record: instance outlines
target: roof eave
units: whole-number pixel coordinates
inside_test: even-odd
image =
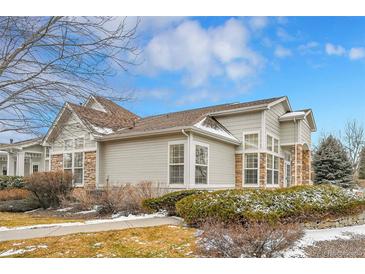
[[[191,131],[194,132],[210,137],[216,139],[218,139],[225,142],[236,145],[240,145],[241,143],[237,140],[232,139],[216,134],[215,134],[211,132],[206,131],[193,126],[193,127],[190,128]]]
[[[250,112],[267,110],[268,109],[268,105],[266,104],[261,105],[248,107],[239,108],[230,110],[226,110],[214,112],[207,114],[208,115],[216,117],[228,115],[243,113]]]

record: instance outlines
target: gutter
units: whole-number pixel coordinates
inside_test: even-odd
[[[266,103],[263,105],[255,106],[240,108],[235,109],[231,110],[226,110],[209,113],[209,115],[216,116],[220,116],[232,114],[236,114],[249,112],[260,111],[269,109]]]

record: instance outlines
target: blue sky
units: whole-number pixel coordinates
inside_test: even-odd
[[[134,89],[135,99],[122,105],[142,116],[229,102],[245,101],[284,95],[289,96],[293,109],[310,108],[314,110],[319,132],[313,137],[315,142],[321,132],[330,132],[337,133],[348,119],[357,119],[361,122],[365,121],[365,111],[363,106],[365,97],[365,18],[357,17],[229,17],[150,18],[143,17],[138,37],[144,51],[140,56],[144,63],[126,76],[113,78],[113,85],[121,90],[126,87]]]
[[[318,128],[313,140],[316,141],[321,132],[338,133],[348,119],[358,119],[362,124],[365,120],[364,100],[365,96],[365,17],[141,17],[137,41],[142,51],[138,61],[142,64],[130,70],[128,74],[122,72],[110,80],[111,85],[118,90],[133,90],[134,99],[121,104],[141,116],[145,116],[186,109],[231,102],[240,102],[284,95],[288,96],[294,109],[313,108]],[[23,135],[9,136],[15,140],[24,139]],[[0,136],[0,141],[8,141],[9,135]],[[136,18],[131,18],[129,22],[133,23]]]

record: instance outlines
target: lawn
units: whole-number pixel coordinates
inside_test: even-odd
[[[88,233],[74,234],[65,236],[42,238],[27,240],[0,242],[0,257],[37,258],[101,258],[105,257],[110,258],[170,258],[195,257],[194,253],[196,246],[195,229],[177,226],[158,226],[160,227],[140,228],[136,228],[117,231],[93,233]]]
[[[79,219],[73,218],[54,217],[44,216],[39,216],[34,214],[20,213],[12,213],[0,212],[0,227],[7,227],[28,226],[42,224],[64,223],[67,222],[75,222],[84,221]]]

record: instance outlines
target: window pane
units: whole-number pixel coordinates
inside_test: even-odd
[[[245,154],[245,168],[257,168],[258,166],[258,156],[255,152],[254,154]]]
[[[82,149],[84,146],[84,138],[76,138],[75,141],[75,148],[78,149]]]
[[[274,169],[278,170],[279,168],[279,158],[278,157],[274,157]]]
[[[32,169],[33,173],[35,173],[39,171],[39,166],[37,165],[33,165]]]
[[[274,152],[278,153],[279,151],[279,143],[277,139],[274,139]]]
[[[196,164],[207,165],[208,163],[208,148],[204,146],[196,145]]]
[[[170,145],[170,160],[169,158],[170,163],[184,163],[184,144],[177,144],[175,145]]]
[[[198,184],[207,184],[207,166],[196,166],[195,169],[195,183]]]
[[[244,140],[245,138],[245,149],[257,149],[258,147],[258,134],[246,134]]]
[[[67,169],[72,168],[72,155],[71,153],[67,153],[63,155],[64,169]]]
[[[278,171],[274,171],[274,184],[278,184],[279,182],[279,172]]]
[[[74,169],[74,185],[82,185],[83,179],[83,169],[76,168],[78,169]]]
[[[83,166],[83,153],[81,152],[77,153],[74,153],[74,167],[77,167],[82,168]]]
[[[49,147],[46,147],[46,150],[45,155],[46,153],[45,157],[48,158],[49,158]]]
[[[245,172],[245,177],[244,184],[257,184],[258,182],[258,177],[257,179],[258,174],[258,170],[256,169],[246,169]]]
[[[272,170],[267,170],[267,184],[272,184],[273,172]]]
[[[183,184],[184,182],[184,165],[170,165],[169,175],[170,177],[170,184]]]
[[[268,135],[267,138],[267,149],[270,151],[274,150],[273,149],[272,144],[273,140],[272,137]]]
[[[273,167],[273,162],[272,157],[273,159],[272,155],[267,155],[267,167],[268,169],[272,169]]]
[[[65,140],[64,142],[64,146],[65,150],[71,150],[73,147],[73,140]]]

